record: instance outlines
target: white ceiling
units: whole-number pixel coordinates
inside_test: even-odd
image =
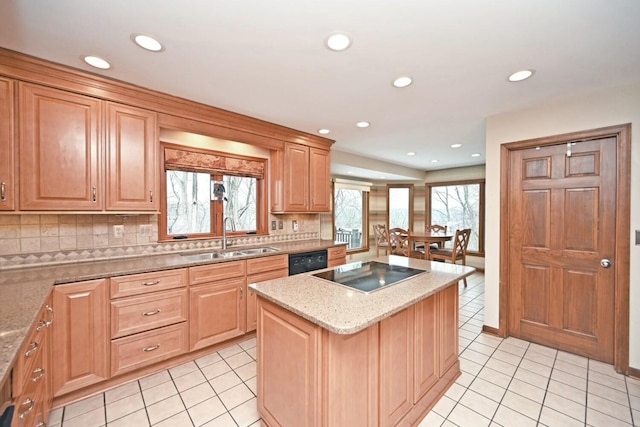
[[[310,133],[329,127],[335,150],[422,170],[428,170],[484,163],[484,121],[486,117],[608,87],[640,81],[640,1],[636,0],[251,0],[90,0],[1,0],[0,5],[0,46]],[[147,52],[132,43],[131,33],[145,33],[157,37],[166,47],[162,53]],[[350,35],[354,44],[344,52],[331,52],[323,46],[324,39],[338,30]],[[89,53],[110,60],[113,69],[98,72],[80,59]],[[509,83],[506,76],[525,67],[537,70],[533,78],[521,83]],[[404,89],[393,88],[390,82],[401,75],[411,75],[415,83]],[[379,180],[380,173],[358,166],[351,175]],[[335,163],[333,170],[345,174],[351,165]],[[355,128],[356,121],[371,121],[369,129]],[[450,149],[453,143],[464,144],[460,149]]]

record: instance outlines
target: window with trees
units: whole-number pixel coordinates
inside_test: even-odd
[[[414,210],[413,205],[413,184],[387,184],[387,221],[389,229],[396,228],[401,228],[407,230],[411,230],[413,226],[413,214]]]
[[[347,251],[351,251],[368,250],[368,218],[369,186],[364,185],[336,182],[334,186],[334,223],[335,241],[348,242]]]
[[[472,231],[468,248],[468,253],[484,254],[484,180],[474,180],[470,181],[427,184],[426,211],[428,224],[446,225],[452,234],[457,229],[470,228]]]
[[[163,149],[166,178],[162,189],[163,203],[159,224],[159,240],[168,240],[178,238],[201,238],[218,237],[222,235],[222,227],[226,226],[227,235],[268,234],[267,226],[266,185],[264,175],[266,167],[266,159],[258,159],[163,144]],[[214,196],[215,187],[224,189],[224,199]],[[231,217],[231,221],[223,220]]]

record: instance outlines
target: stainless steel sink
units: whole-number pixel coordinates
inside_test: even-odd
[[[203,261],[219,259],[231,259],[241,257],[266,253],[277,252],[279,251],[279,249],[268,247],[263,248],[256,248],[243,250],[218,252],[211,252],[196,254],[181,254],[181,256],[188,259],[192,261]]]

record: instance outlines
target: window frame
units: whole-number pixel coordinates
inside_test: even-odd
[[[363,204],[362,208],[363,216],[363,227],[361,239],[363,243],[362,247],[354,249],[349,249],[347,244],[347,253],[350,254],[369,252],[370,248],[369,239],[369,218],[370,196],[370,191],[362,191],[363,195]],[[336,234],[335,219],[336,221],[335,214],[336,209],[335,206],[335,198],[337,189],[335,182],[332,182],[332,201],[331,199],[332,207],[331,213],[332,223],[332,238],[335,239]]]
[[[479,226],[478,235],[478,241],[479,251],[474,251],[468,250],[467,254],[472,256],[485,257],[485,179],[472,179],[470,180],[466,180],[439,182],[434,182],[425,184],[425,225],[432,225],[431,217],[432,215],[431,209],[432,187],[438,187],[458,185],[462,185],[479,184],[479,217],[478,222]],[[450,232],[455,233],[455,230],[447,230]]]
[[[390,198],[389,194],[391,188],[405,188],[409,189],[409,216],[408,220],[409,226],[407,231],[413,231],[414,223],[414,184],[386,184],[386,223],[388,228],[391,228],[390,219]]]
[[[227,237],[257,236],[269,234],[268,223],[269,208],[268,203],[268,159],[240,155],[233,153],[228,153],[162,142],[160,152],[161,177],[160,184],[160,212],[158,216],[158,241],[163,242],[185,240],[197,240],[222,238],[223,217],[222,212],[222,202],[211,201],[212,205],[210,210],[211,216],[211,233],[201,233],[187,234],[187,239],[176,239],[176,235],[170,235],[167,231],[167,204],[166,171],[164,153],[164,147],[209,155],[226,156],[264,163],[265,174],[263,178],[257,178],[239,173],[235,175],[256,178],[256,231],[230,231],[226,232]],[[191,170],[187,168],[173,169],[168,170],[180,170],[191,172],[209,173],[212,181],[222,180],[222,175],[234,175],[214,170],[206,172],[202,170]]]

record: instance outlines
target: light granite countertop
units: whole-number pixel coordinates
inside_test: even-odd
[[[307,240],[273,244],[268,246],[281,250],[278,252],[272,252],[229,259],[197,260],[182,255],[216,251],[210,250],[124,258],[116,258],[99,261],[87,261],[39,267],[29,267],[0,270],[0,384],[4,383],[30,328],[34,323],[38,312],[50,294],[53,286],[62,284],[117,276],[174,269],[200,265],[282,254],[288,254],[326,249],[345,244],[327,240]],[[244,250],[252,247],[232,247],[228,250]]]
[[[393,256],[376,257],[375,261],[391,264],[398,264],[427,271],[426,272],[368,294],[312,276],[316,271],[249,285],[258,295],[336,334],[352,334],[362,330],[428,297],[470,275],[476,270],[472,267]]]

